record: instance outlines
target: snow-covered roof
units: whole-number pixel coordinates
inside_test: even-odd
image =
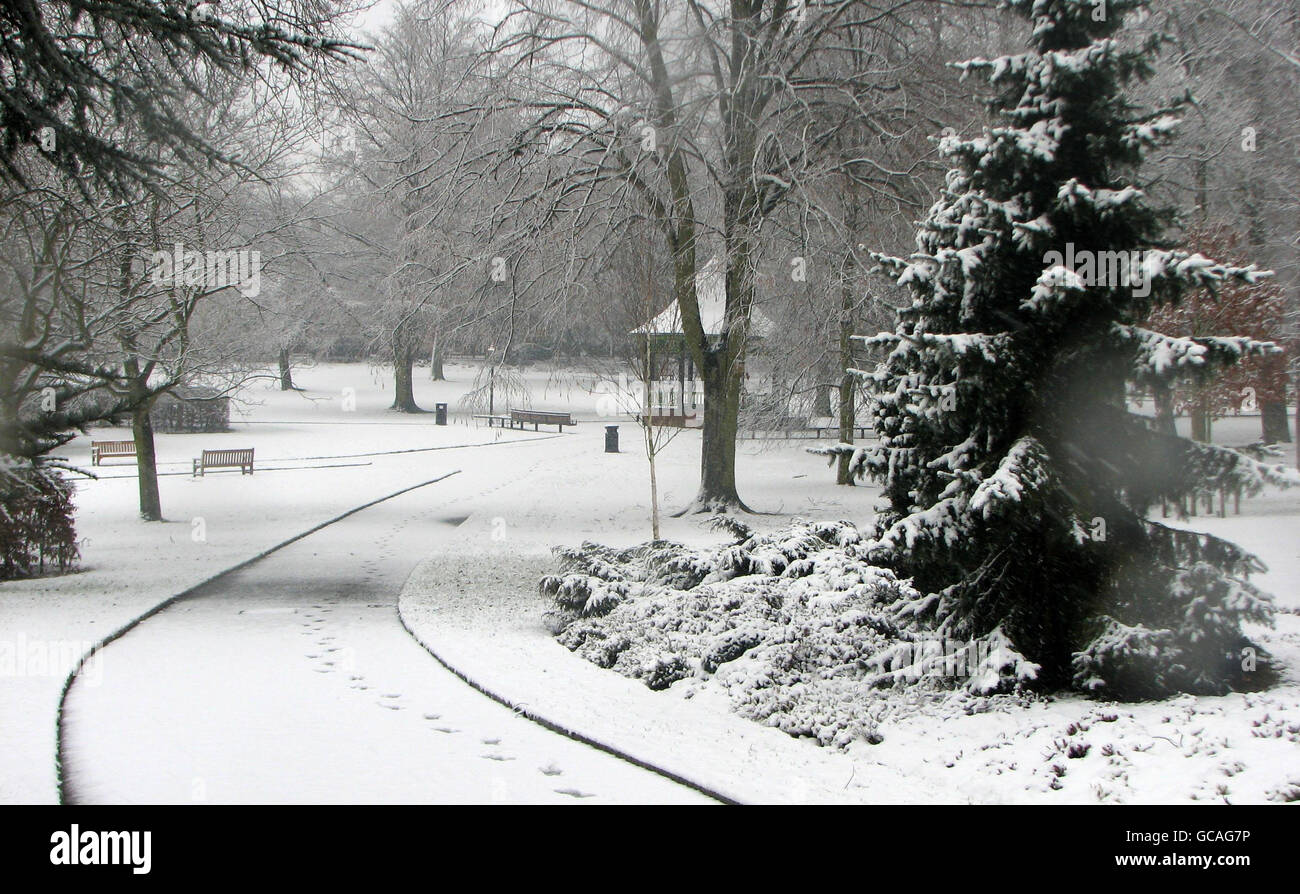
[[[719,258],[714,256],[698,269],[696,275],[696,289],[703,329],[706,335],[713,336],[721,333],[725,315],[726,300],[725,283],[725,270]],[[652,320],[633,330],[633,334],[674,335],[683,333],[680,310],[674,301]],[[772,324],[759,310],[752,309],[750,324],[750,336],[764,337],[769,334]]]

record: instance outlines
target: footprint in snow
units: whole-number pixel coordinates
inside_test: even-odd
[[[390,699],[395,698],[399,698],[401,693],[385,693],[380,697]]]
[[[555,789],[556,793],[562,794],[581,799],[584,798],[594,797],[594,793],[586,793],[574,788],[568,788],[564,789]]]
[[[459,730],[450,727],[440,726],[436,726],[431,728],[438,732],[450,734],[459,732]]]
[[[380,706],[387,709],[396,711],[404,709],[401,705],[389,702],[377,702]]]
[[[423,715],[425,720],[436,720],[441,719],[441,715],[434,713],[427,713]]]
[[[481,740],[482,744],[493,745],[500,744],[501,740],[499,737],[493,737],[489,738],[484,738]]]
[[[557,766],[554,762],[553,762],[545,766],[537,768],[543,775],[550,776],[555,776],[562,775],[563,770]]]
[[[515,760],[514,757],[507,756],[496,753],[490,753],[481,755],[482,758],[495,761],[502,762]]]

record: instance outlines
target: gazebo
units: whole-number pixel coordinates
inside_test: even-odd
[[[687,383],[696,381],[694,366],[687,347],[679,307],[675,301],[649,321],[629,333],[637,338],[640,349],[644,351],[647,340],[650,354],[649,372],[650,380],[642,384],[649,389],[657,382],[674,380],[661,375],[666,360],[676,359],[676,406],[655,407],[670,416],[678,412],[685,418],[687,409]],[[720,259],[714,255],[698,269],[696,275],[696,288],[702,327],[706,336],[712,340],[722,333],[726,308],[725,269]],[[749,340],[764,338],[771,330],[771,322],[756,309],[751,309]],[[701,394],[692,387],[690,402],[691,410],[699,406]]]

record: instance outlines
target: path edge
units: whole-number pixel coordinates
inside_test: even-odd
[[[214,574],[155,605],[95,642],[70,671],[61,688],[55,720],[55,776],[58,804],[63,807],[71,803],[64,773],[65,737],[65,710],[67,695],[84,666],[100,651],[150,618],[171,606],[193,595],[197,591],[329,526],[371,507],[415,490],[440,482],[460,473],[457,468],[438,477],[403,488],[350,509],[270,547],[253,556]]]
[[[631,754],[623,750],[559,723],[520,703],[516,703],[504,694],[482,683],[446,659],[413,629],[404,616],[399,596],[397,611],[399,621],[408,634],[444,668],[476,691],[509,709],[514,713],[548,730],[603,752],[697,792],[726,805],[738,806],[742,802],[713,788]]]

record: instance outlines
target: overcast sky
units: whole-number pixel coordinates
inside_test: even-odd
[[[360,14],[358,24],[361,29],[368,32],[376,32],[391,22],[397,0],[375,0],[374,5]]]

